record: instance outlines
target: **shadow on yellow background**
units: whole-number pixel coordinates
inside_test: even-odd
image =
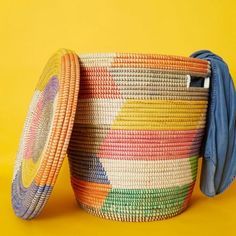
[[[70,185],[67,160],[64,164],[52,196],[42,214],[37,219],[30,221],[24,221],[15,217],[10,202],[10,188],[15,155],[24,120],[33,90],[42,69],[48,59],[57,49],[62,47],[72,49],[79,53],[88,52],[133,52],[171,54],[187,56],[198,49],[208,49],[222,56],[228,63],[233,77],[236,78],[236,2],[232,0],[190,0],[170,1],[148,0],[144,1],[118,0],[83,1],[79,0],[55,1],[11,0],[0,2],[0,39],[1,45],[0,68],[1,73],[0,82],[0,178],[1,183],[0,204],[0,235],[59,235],[204,235],[235,235],[234,231],[236,219],[236,182],[225,193],[214,198],[206,198],[199,190],[199,179],[196,185],[190,206],[183,214],[169,220],[147,223],[124,223],[105,220],[92,216],[77,207]]]

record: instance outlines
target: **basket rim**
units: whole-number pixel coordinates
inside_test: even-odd
[[[163,59],[185,61],[190,61],[194,62],[203,63],[205,64],[206,62],[210,64],[210,62],[209,61],[204,59],[194,58],[186,56],[170,54],[155,53],[141,52],[124,52],[120,51],[110,52],[104,52],[98,51],[100,52],[87,52],[77,53],[78,56],[83,59],[90,58],[111,58],[115,56],[115,57],[120,58],[126,58],[149,59]]]

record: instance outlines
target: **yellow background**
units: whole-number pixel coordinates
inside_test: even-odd
[[[33,90],[39,76],[48,58],[59,48],[68,48],[81,52],[138,52],[172,54],[187,56],[198,49],[208,49],[219,54],[228,62],[232,75],[236,79],[236,4],[234,0],[186,0],[178,1],[140,0],[132,1],[128,0],[112,1],[67,0],[63,1],[43,0],[36,1],[24,0],[0,0],[0,73],[0,167],[0,181],[1,185],[0,198],[0,235],[59,235],[153,235],[234,235],[236,218],[236,186],[235,182],[224,194],[211,199],[204,196],[199,190],[199,183],[196,185],[190,207],[182,214],[169,220],[149,223],[125,223],[108,221],[90,215],[79,209],[75,202],[69,181],[68,163],[65,161],[53,194],[40,217],[28,222],[17,218],[13,213],[10,202],[10,189],[14,159],[23,123]]]

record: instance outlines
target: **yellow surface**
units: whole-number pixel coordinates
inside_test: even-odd
[[[0,179],[1,183],[0,204],[0,235],[59,235],[179,235],[234,235],[236,218],[236,184],[234,183],[224,194],[211,199],[200,194],[198,182],[190,206],[186,212],[179,216],[166,221],[147,223],[122,223],[105,220],[92,216],[77,208],[69,182],[69,175],[67,162],[65,162],[52,196],[48,204],[39,218],[29,222],[21,220],[14,216],[10,202],[10,187],[15,154],[23,123],[32,93],[42,70],[49,57],[59,48],[69,48],[81,53],[88,52],[137,52],[175,54],[186,56],[199,49],[209,49],[221,55],[229,64],[232,74],[236,79],[236,12],[236,2],[232,0],[200,0],[164,1],[153,0],[137,1],[122,0],[118,1],[108,0],[91,1],[69,0],[62,1],[44,0],[37,1],[15,0],[1,1],[0,2],[0,40],[1,44],[0,67],[1,74],[0,79]]]

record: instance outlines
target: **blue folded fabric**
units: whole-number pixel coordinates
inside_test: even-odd
[[[202,167],[200,185],[201,191],[207,196],[212,197],[224,191],[233,181],[236,175],[236,94],[233,81],[227,65],[223,60],[223,59],[210,51],[202,50],[192,54],[191,57],[205,59],[211,62],[211,69],[209,106],[208,109],[206,131],[202,149],[203,160]]]

